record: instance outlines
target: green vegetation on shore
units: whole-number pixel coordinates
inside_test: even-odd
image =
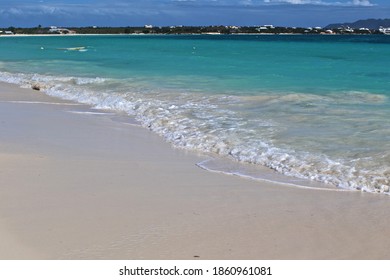
[[[69,33],[78,34],[380,34],[382,33],[378,30],[363,28],[357,29],[345,28],[341,27],[330,29],[326,29],[319,27],[310,28],[292,27],[275,27],[271,25],[259,26],[176,26],[157,27],[147,25],[139,27],[98,27],[94,26],[86,27],[76,27],[58,28],[37,26],[32,28],[23,28],[11,27],[0,29],[0,35],[3,34],[12,32],[12,34],[29,34],[33,35],[48,34],[65,34]]]

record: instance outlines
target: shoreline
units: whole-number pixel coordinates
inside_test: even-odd
[[[205,33],[87,33],[65,34],[4,34],[0,34],[0,38],[3,37],[9,38],[10,37],[66,37],[89,36],[189,36],[187,35],[196,36],[206,36],[204,35],[213,36],[243,36],[247,35],[252,36],[299,36],[382,36],[387,34],[377,33],[367,33],[369,34],[361,33],[288,33],[284,32],[278,33],[252,33],[248,32],[224,34],[225,33],[213,33],[207,32]]]
[[[311,34],[299,33],[243,33],[225,34],[219,33],[221,34],[201,33],[181,33],[173,34],[175,33],[170,34],[160,33],[155,34],[151,33],[109,33],[95,34],[92,33],[88,34],[20,34],[6,35],[2,34],[0,37],[45,37],[66,37],[89,36],[189,36],[187,35],[196,36],[206,36],[204,35],[213,36],[241,36],[245,35],[254,36],[311,36],[381,36],[386,34],[315,34],[309,33]]]
[[[385,234],[390,228],[386,220],[389,198],[378,194],[355,192],[334,192],[286,187],[275,183],[255,181],[206,171],[196,166],[205,156],[173,148],[158,136],[144,128],[120,120],[110,112],[95,110],[85,105],[50,97],[38,91],[20,88],[15,85],[0,83],[1,145],[0,231],[1,245],[7,249],[0,251],[0,259],[193,259],[198,256],[202,259],[388,259],[390,255],[390,242]]]

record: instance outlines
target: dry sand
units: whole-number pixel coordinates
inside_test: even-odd
[[[84,105],[70,103],[46,96],[39,92],[0,83],[0,259],[194,259],[196,255],[201,259],[388,259],[390,255],[390,225],[388,215],[390,200],[389,196],[354,192],[343,192],[301,189],[204,171],[195,165],[206,157],[172,148],[160,138],[147,130],[130,124],[112,114],[86,114],[86,112],[97,112]]]

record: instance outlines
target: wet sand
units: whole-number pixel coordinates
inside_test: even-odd
[[[40,92],[1,83],[0,88],[0,248],[0,259],[237,259],[390,259],[390,240],[387,235],[390,229],[387,216],[390,203],[388,195],[303,189],[210,172],[195,166],[208,157],[173,148],[147,129],[139,127],[112,113],[94,110],[86,106],[49,97]]]

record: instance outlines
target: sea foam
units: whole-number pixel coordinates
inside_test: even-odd
[[[0,81],[18,84],[23,87],[30,87],[35,83],[39,83],[46,94],[95,106],[96,108],[120,111],[132,116],[144,126],[160,135],[173,145],[184,149],[195,150],[253,166],[264,166],[285,175],[305,180],[312,180],[346,189],[388,193],[390,184],[389,179],[390,171],[389,167],[390,153],[381,150],[363,151],[358,144],[359,138],[348,139],[345,146],[335,141],[340,147],[326,153],[318,148],[317,144],[324,141],[318,136],[329,137],[320,145],[325,146],[331,138],[328,133],[332,128],[329,124],[338,123],[341,112],[343,117],[347,116],[342,109],[349,109],[355,116],[349,121],[345,120],[346,127],[355,122],[359,115],[353,108],[339,108],[340,111],[329,117],[318,115],[318,110],[337,110],[331,106],[334,102],[343,103],[343,99],[335,98],[331,95],[323,96],[294,93],[265,93],[260,97],[219,95],[202,95],[176,90],[163,90],[138,84],[133,84],[131,80],[122,80],[94,78],[61,77],[32,74],[17,74],[1,72]],[[353,96],[355,104],[362,104],[384,102],[386,97],[353,92],[342,98]],[[227,169],[220,171],[238,175],[256,177],[236,170]],[[372,129],[376,124],[371,120],[367,127]],[[344,151],[350,145],[351,151]],[[208,169],[207,164],[203,164],[203,168]],[[315,122],[308,122],[313,117]],[[377,129],[384,129],[380,124]],[[302,125],[290,127],[297,123]],[[305,132],[305,137],[299,138]],[[294,122],[289,123],[292,118]]]

